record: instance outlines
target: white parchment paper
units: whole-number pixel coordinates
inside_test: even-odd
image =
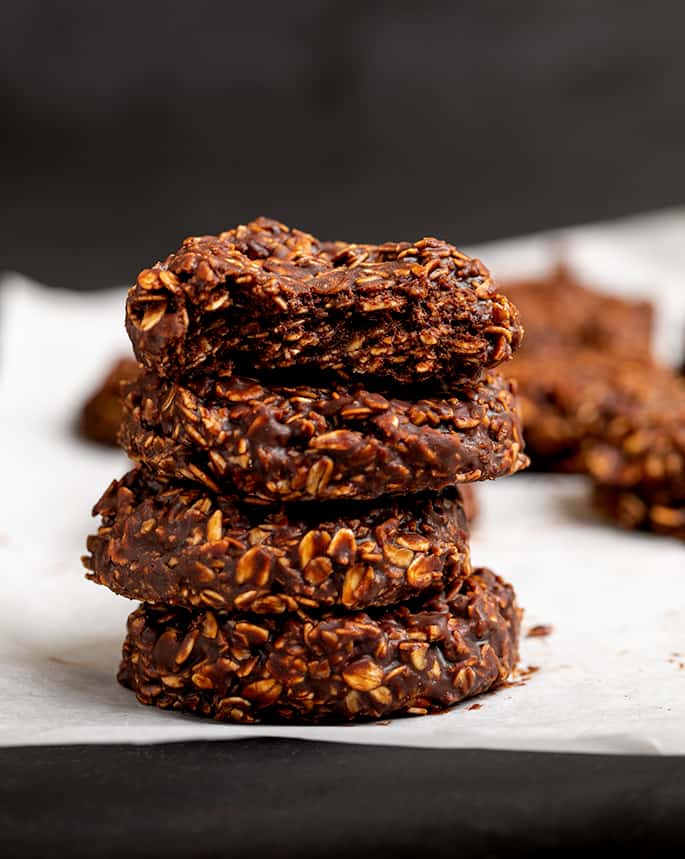
[[[274,736],[373,744],[629,753],[685,753],[685,546],[668,539],[615,531],[596,520],[588,504],[588,488],[582,478],[524,475],[477,487],[483,511],[473,537],[473,558],[513,581],[526,612],[524,631],[537,624],[552,624],[551,636],[522,640],[522,665],[540,668],[521,683],[478,699],[481,708],[471,709],[472,701],[442,715],[347,727],[223,726],[142,706],[114,680],[126,617],[134,604],[86,581],[79,562],[86,534],[95,526],[88,511],[110,481],[128,469],[124,454],[79,441],[71,426],[82,399],[116,355],[129,349],[123,328],[123,291],[90,296],[48,291],[17,275],[5,277],[0,295],[0,745],[64,743],[146,742]],[[660,299],[659,341],[664,357],[677,358],[685,331],[685,212],[677,212],[518,240],[476,249],[500,277],[540,270],[562,251],[583,274],[610,290]]]

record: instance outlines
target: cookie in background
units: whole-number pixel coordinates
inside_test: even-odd
[[[643,529],[685,538],[685,383],[674,370],[655,361],[652,351],[654,306],[649,302],[605,294],[578,281],[565,266],[559,266],[544,277],[505,284],[502,289],[518,305],[526,332],[522,349],[501,372],[517,381],[523,417],[526,448],[535,471],[587,473],[594,481],[594,499],[599,509],[622,527]]]
[[[133,381],[139,375],[139,367],[134,358],[121,357],[113,363],[102,380],[83,405],[78,418],[77,429],[80,435],[88,440],[109,446],[117,446],[117,439],[123,416],[122,387],[124,383]]]

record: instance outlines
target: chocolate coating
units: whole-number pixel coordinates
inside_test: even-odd
[[[142,271],[129,291],[126,326],[139,361],[160,376],[176,378],[200,366],[205,374],[235,370],[234,361],[258,370],[295,367],[329,371],[345,378],[361,375],[387,378],[407,384],[438,378],[469,379],[511,357],[523,336],[516,309],[495,287],[485,266],[438,239],[426,238],[416,242],[387,243],[379,246],[321,242],[312,236],[269,219],[261,218],[216,236],[190,237],[163,262]]]
[[[480,570],[456,583],[451,592],[397,606],[365,612],[325,611],[315,616],[304,612],[259,618],[144,604],[130,616],[119,676],[120,682],[134,690],[141,703],[188,712],[222,721],[345,721],[438,711],[497,686],[505,680],[517,661],[520,616],[512,588],[488,570]]]
[[[372,502],[305,504],[268,508],[242,504],[236,496],[218,496],[199,486],[161,485],[138,469],[113,482],[93,510],[103,518],[101,528],[87,540],[90,556],[84,559],[91,579],[131,599],[259,613],[273,613],[338,604],[350,609],[400,602],[428,590],[442,590],[470,571],[467,522],[458,489],[450,488],[441,495],[385,497]]]
[[[439,490],[451,484],[493,478],[513,473],[526,466],[516,402],[510,383],[495,374],[444,399],[423,399],[412,402],[382,396],[353,384],[335,383],[328,388],[267,386],[247,377],[200,378],[182,385],[147,373],[128,387],[124,401],[126,414],[120,439],[125,450],[161,478],[196,480],[217,491],[235,491],[254,502],[345,498],[370,499],[385,494]]]

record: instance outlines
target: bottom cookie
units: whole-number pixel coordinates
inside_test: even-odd
[[[139,702],[225,721],[248,723],[262,721],[346,721],[406,714],[416,715],[439,711],[499,685],[506,679],[517,662],[520,614],[512,587],[488,570],[481,569],[460,580],[448,593],[396,606],[364,612],[327,611],[314,615],[301,612],[278,616],[240,616],[144,604],[130,615],[118,680],[136,692]]]

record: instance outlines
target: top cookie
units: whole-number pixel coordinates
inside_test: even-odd
[[[515,306],[496,290],[485,265],[437,239],[369,245],[321,242],[312,236],[265,218],[217,235],[189,238],[166,260],[142,271],[128,293],[126,326],[139,361],[162,376],[174,377],[201,366],[207,371],[231,369],[235,363],[255,369],[314,367],[348,378],[363,374],[414,384],[437,376],[455,382],[476,377],[483,368],[490,368],[509,358],[521,342],[522,329]]]

